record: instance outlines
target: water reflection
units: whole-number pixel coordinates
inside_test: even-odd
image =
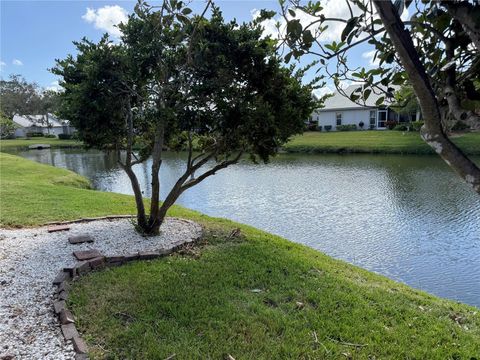
[[[183,194],[178,203],[210,215],[234,219],[305,244],[339,258],[441,296],[480,306],[480,200],[439,158],[426,156],[339,155],[281,155],[268,165],[253,165],[247,161],[223,171]],[[85,152],[77,150],[39,150],[19,153],[24,157],[70,169],[91,179],[93,185],[98,189],[131,194],[130,184],[126,175],[117,167],[115,156],[93,151]],[[169,154],[162,166],[162,198],[184,170],[184,159],[182,155]],[[149,164],[143,164],[134,168],[147,197],[150,193]]]

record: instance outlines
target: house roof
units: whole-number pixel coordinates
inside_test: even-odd
[[[22,116],[18,115],[14,115],[13,122],[22,127],[30,127],[34,126],[39,127],[48,127],[45,120],[45,115],[26,115]],[[66,120],[59,119],[54,115],[49,113],[48,120],[49,124],[53,127],[59,127],[63,126],[63,123],[70,123]]]
[[[358,104],[350,100],[349,96],[358,88],[362,86],[361,84],[354,84],[347,87],[344,91],[347,96],[344,95],[336,91],[333,96],[329,97],[324,103],[324,107],[317,111],[326,111],[348,109],[360,109],[372,107],[377,107],[376,102],[378,99],[385,95],[382,93],[376,94],[373,90],[364,105]],[[386,98],[383,104],[387,106],[392,103]],[[357,102],[361,102],[360,98]]]

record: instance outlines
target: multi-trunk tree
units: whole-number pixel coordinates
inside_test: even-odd
[[[460,150],[449,138],[445,126],[449,117],[467,124],[474,129],[480,129],[480,115],[474,110],[480,108],[480,6],[477,1],[451,1],[395,0],[339,0],[339,6],[345,5],[349,15],[344,18],[329,17],[319,1],[281,1],[281,15],[286,25],[284,31],[279,27],[280,39],[279,48],[288,49],[285,55],[287,61],[293,58],[299,58],[306,54],[314,55],[318,61],[318,70],[333,80],[340,92],[342,80],[362,83],[350,96],[351,100],[361,103],[373,93],[381,93],[390,97],[394,91],[393,85],[407,85],[412,87],[421,109],[424,122],[421,132],[422,137],[476,192],[480,193],[480,168]],[[370,68],[352,66],[348,55],[350,49],[367,44],[375,48],[375,61]],[[324,34],[333,26],[341,24],[343,30],[336,41],[325,41]],[[406,7],[410,12],[409,20],[402,20],[401,15]],[[263,11],[261,19],[272,18],[275,13]],[[385,99],[380,96],[379,106]]]
[[[204,13],[196,17],[180,2],[169,0],[154,8],[140,1],[126,23],[120,26],[123,34],[120,43],[112,43],[106,35],[98,44],[86,40],[76,43],[78,54],[59,61],[53,71],[62,77],[62,115],[70,120],[87,146],[116,151],[120,165],[129,176],[136,199],[138,228],[145,234],[157,234],[168,210],[183,192],[224,168],[236,163],[244,154],[255,160],[267,161],[290,136],[301,131],[314,106],[311,96],[311,87],[302,85],[301,79],[290,70],[283,67],[271,40],[262,38],[262,30],[258,25],[247,23],[225,22],[218,8],[212,7],[211,18],[207,20],[204,15],[211,4],[207,3]],[[160,199],[160,171],[164,150],[168,149],[187,151],[185,170],[161,203]],[[134,171],[134,166],[147,160],[151,161],[151,198],[149,210],[145,207],[139,182]]]

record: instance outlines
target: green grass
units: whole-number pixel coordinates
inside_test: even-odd
[[[420,137],[419,133],[411,132],[389,131],[352,131],[348,132],[307,132],[302,135],[297,136],[284,146],[284,150],[288,152],[315,153],[387,153],[410,154],[434,154],[434,152]],[[480,132],[476,133],[469,133],[453,136],[452,140],[465,152],[470,155],[480,155]]]
[[[4,139],[0,140],[0,151],[8,151],[13,149],[17,149],[28,148],[29,145],[38,144],[47,144],[54,148],[63,148],[82,147],[82,143],[78,141],[74,140],[61,140],[57,138],[53,138],[35,137],[37,138],[21,139]]]
[[[195,220],[205,227],[205,235],[198,245],[170,257],[148,262],[137,262],[91,274],[75,282],[70,292],[70,305],[77,319],[77,326],[89,344],[92,359],[164,359],[174,354],[176,359],[223,359],[229,354],[236,359],[466,359],[475,358],[480,352],[480,316],[476,308],[438,298],[329,257],[319,252],[253,228],[222,219],[216,219],[176,206],[169,214]],[[68,171],[39,164],[12,155],[0,154],[0,169],[2,208],[2,224],[22,226],[44,223],[51,220],[133,212],[133,200],[128,196],[87,190],[88,184],[83,178]],[[227,235],[236,227],[241,229],[241,237],[231,238]]]
[[[70,171],[26,160],[16,156],[0,153],[0,226],[4,227],[27,226],[38,225],[50,221],[74,219],[83,217],[104,215],[109,213],[116,214],[127,214],[136,212],[134,202],[130,196],[111,193],[98,192],[90,189],[89,182],[84,178]]]

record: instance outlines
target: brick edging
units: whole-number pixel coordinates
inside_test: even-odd
[[[161,249],[153,251],[143,251],[125,255],[103,256],[84,261],[79,261],[72,267],[62,268],[54,279],[53,284],[57,286],[55,298],[53,305],[55,313],[58,318],[63,336],[66,341],[71,340],[75,351],[75,360],[88,360],[87,354],[88,350],[86,343],[80,335],[75,326],[75,320],[72,313],[67,307],[66,303],[70,286],[72,281],[93,271],[100,270],[111,267],[120,266],[132,261],[145,260],[150,260],[167,256],[180,249],[186,244],[194,244],[198,239],[178,245],[170,249]]]

